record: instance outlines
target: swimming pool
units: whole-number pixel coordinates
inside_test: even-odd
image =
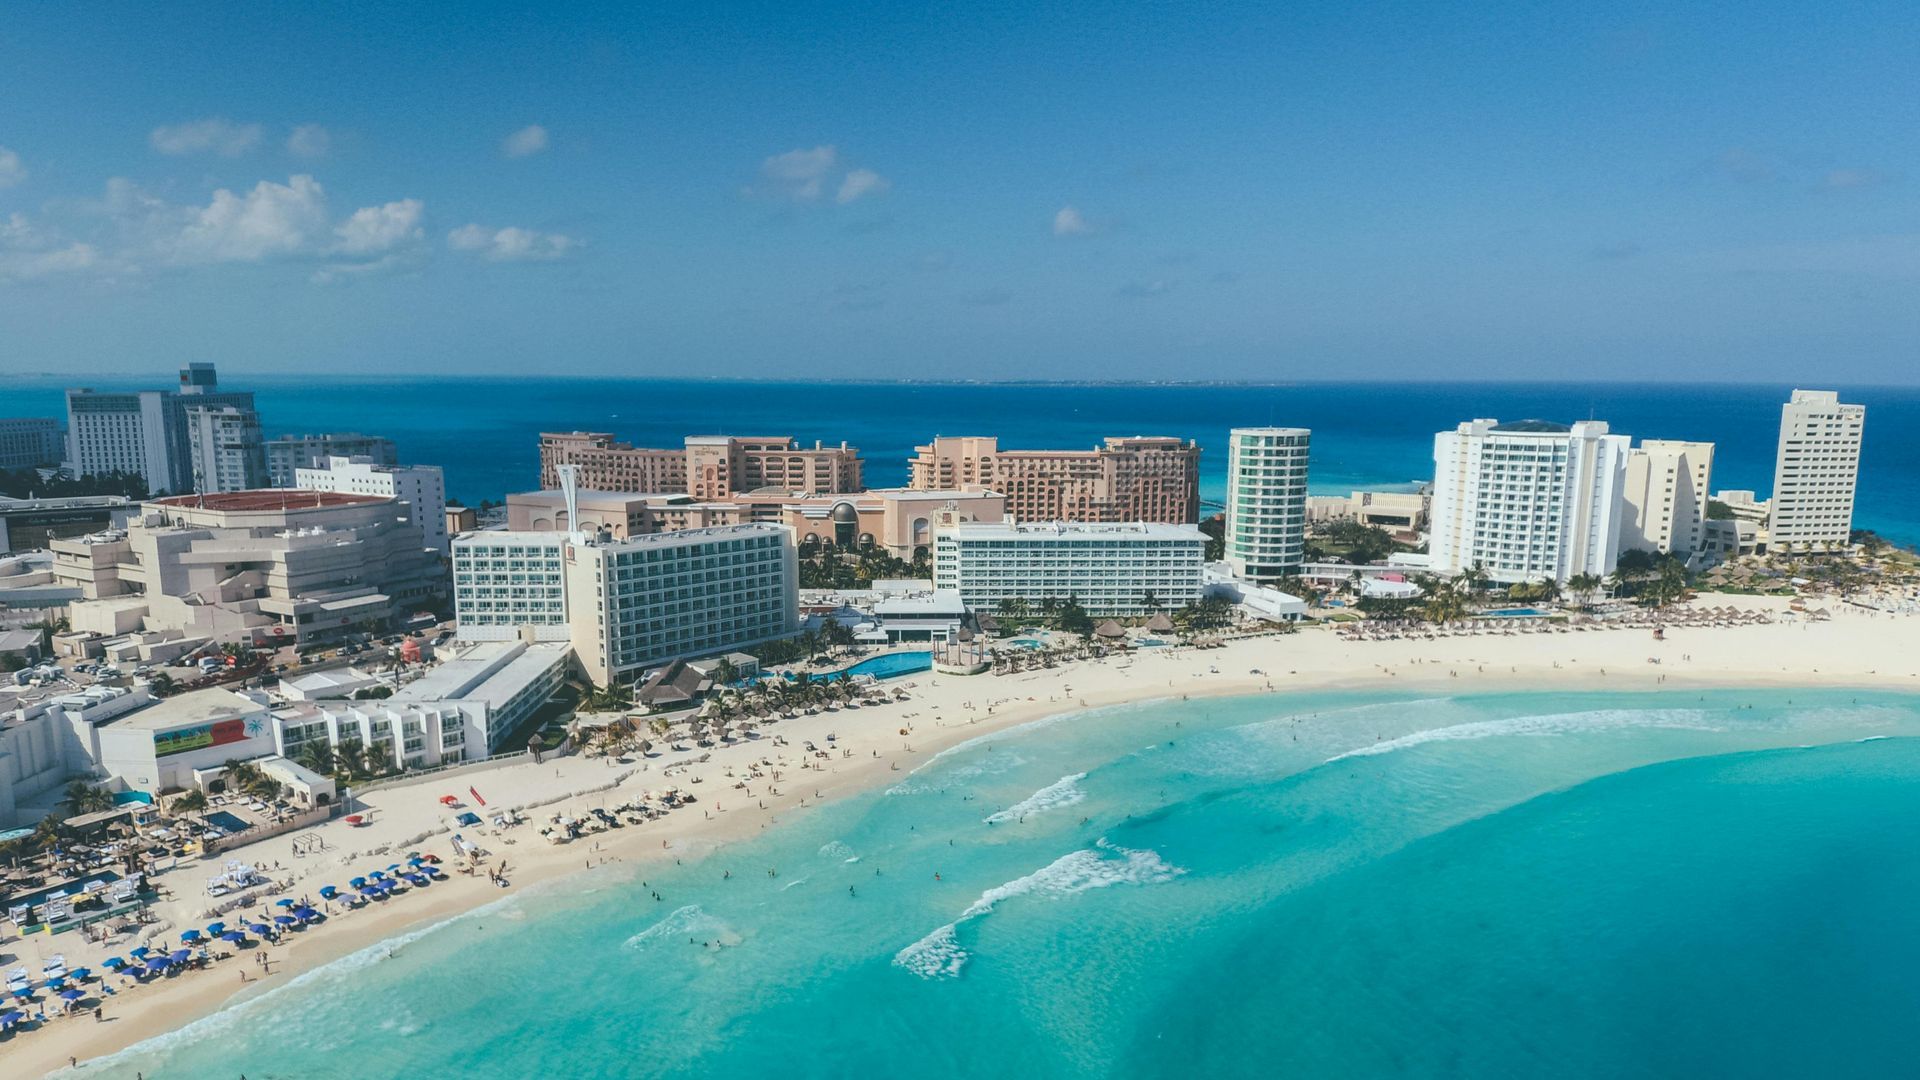
[[[851,676],[866,675],[878,679],[884,679],[921,672],[929,671],[932,666],[932,654],[928,652],[900,652],[880,655],[859,662],[847,668],[832,672],[811,675],[811,681],[826,682]]]
[[[237,834],[251,827],[247,821],[225,810],[219,810],[205,815],[205,821],[209,824],[217,827],[230,835]]]
[[[1016,638],[1007,642],[1008,646],[1031,650],[1037,650],[1045,647],[1042,641],[1031,638]]]
[[[1163,647],[1169,643],[1161,639],[1153,638],[1143,638],[1136,641],[1135,644],[1140,647]]]
[[[1523,607],[1521,608],[1509,608],[1486,611],[1481,614],[1490,617],[1530,617],[1544,615],[1548,613],[1536,608]]]

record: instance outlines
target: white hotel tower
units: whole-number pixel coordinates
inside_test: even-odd
[[[1782,409],[1768,540],[1774,551],[1843,548],[1850,542],[1857,473],[1862,440],[1865,406],[1840,403],[1836,392],[1796,390]]]
[[[1256,582],[1271,582],[1298,572],[1304,558],[1310,430],[1303,428],[1234,428],[1230,434],[1224,556],[1235,576]]]
[[[1436,435],[1430,548],[1432,568],[1453,574],[1481,565],[1495,582],[1517,583],[1549,579],[1562,583],[1581,572],[1603,576],[1615,570],[1620,545],[1629,436],[1609,434],[1605,422],[1587,420],[1570,426],[1532,420],[1503,424],[1493,419],[1477,419]]]

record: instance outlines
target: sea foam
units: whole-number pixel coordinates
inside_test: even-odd
[[[1084,801],[1087,795],[1076,785],[1088,775],[1084,771],[1063,777],[1012,806],[988,816],[982,820],[988,824],[1023,820],[1027,817],[1048,810],[1071,805]]]
[[[970,956],[957,939],[959,925],[989,914],[1002,902],[1031,894],[1057,899],[1096,889],[1125,884],[1150,884],[1166,882],[1186,872],[1164,861],[1155,851],[1114,846],[1103,838],[1093,848],[1076,850],[1029,874],[985,891],[952,922],[942,926],[896,953],[892,963],[924,978],[958,977]]]
[[[1329,763],[1351,758],[1380,755],[1430,743],[1514,736],[1540,737],[1640,729],[1669,729],[1713,732],[1725,729],[1709,722],[1705,712],[1698,710],[1636,710],[1626,709],[1516,717],[1474,722],[1424,730],[1350,750],[1325,759]]]

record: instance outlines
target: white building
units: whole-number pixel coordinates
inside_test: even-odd
[[[1836,392],[1796,390],[1782,409],[1768,539],[1771,551],[1799,551],[1845,547],[1850,541],[1856,482],[1866,407],[1840,403]]]
[[[295,487],[295,473],[302,468],[324,468],[329,457],[364,458],[376,465],[397,465],[398,459],[395,444],[388,438],[351,433],[283,435],[265,444],[270,482],[272,487]]]
[[[583,672],[598,685],[627,680],[660,663],[739,649],[795,633],[797,628],[797,563],[791,529],[774,524],[744,524],[601,540],[580,534],[483,532],[462,535],[453,541],[455,604],[462,639],[499,640],[522,637],[570,642]]]
[[[1060,523],[1034,524],[941,521],[935,528],[934,569],[936,589],[958,593],[968,609],[994,613],[1004,601],[1018,596],[1036,608],[1046,600],[1075,600],[1094,617],[1144,615],[1150,598],[1159,606],[1178,607],[1201,597],[1206,537],[1196,526],[1142,523]]]
[[[444,556],[450,552],[446,523],[444,474],[438,466],[398,466],[378,463],[369,457],[330,456],[318,467],[296,469],[294,487],[300,489],[382,496],[407,502],[429,546]]]
[[[275,720],[279,752],[298,761],[309,743],[323,742],[336,752],[349,743],[367,749],[396,770],[483,760],[500,750],[504,740],[527,723],[561,689],[572,666],[572,649],[561,642],[493,641],[467,646],[391,697],[383,700],[326,700],[276,711]]]
[[[22,469],[59,465],[65,455],[65,438],[57,419],[35,418],[0,418],[0,469]]]
[[[193,477],[187,409],[191,406],[232,407],[251,414],[255,409],[252,392],[220,392],[213,364],[193,363],[180,370],[178,391],[97,392],[87,388],[68,389],[68,464],[77,475],[95,475],[119,472],[141,475],[151,493],[192,491]]]
[[[451,541],[454,599],[460,637],[467,640],[504,640],[521,636],[523,629],[540,641],[570,641],[564,557],[568,534],[555,532],[522,532],[491,530],[462,534]]]
[[[1671,440],[1645,440],[1628,454],[1624,489],[1625,509],[1620,542],[1621,549],[1636,549],[1688,557],[1703,549],[1714,451],[1714,443]]]
[[[1562,583],[1581,572],[1603,576],[1615,569],[1620,546],[1629,437],[1610,434],[1604,421],[1584,421],[1570,426],[1531,420],[1505,424],[1493,419],[1477,419],[1436,435],[1430,530],[1430,566],[1438,572],[1457,573],[1479,566],[1496,582],[1517,583],[1549,579]]]
[[[185,408],[188,453],[193,490],[200,493],[232,492],[266,487],[267,478],[263,437],[257,412],[230,405],[210,405],[192,404]]]
[[[1303,560],[1307,514],[1307,479],[1310,431],[1303,428],[1234,428],[1230,434],[1227,499],[1224,536],[1225,560],[1236,575],[1257,582],[1272,581],[1296,573]]]
[[[629,680],[649,668],[668,661],[742,649],[796,633],[798,570],[792,530],[779,524],[749,524],[651,534],[618,541],[575,544],[569,548],[567,572],[571,641],[582,671],[597,684]]]

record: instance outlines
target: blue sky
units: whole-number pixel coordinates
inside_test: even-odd
[[[1544,5],[789,5],[541,11],[473,4],[411,14],[367,6],[10,6],[0,45],[0,372],[161,372],[189,359],[214,359],[233,372],[426,372],[1030,378],[1565,378],[1916,381],[1920,356],[1920,9],[1910,4]]]

